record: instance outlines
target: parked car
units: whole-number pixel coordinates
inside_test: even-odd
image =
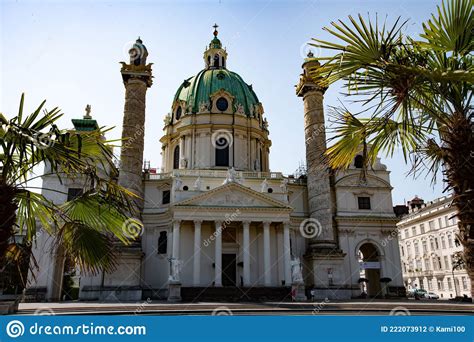
[[[425,294],[425,298],[430,299],[439,299],[439,295],[436,294],[432,292],[429,292]]]
[[[418,289],[416,288],[414,289],[410,289],[407,294],[409,296],[407,297],[411,297],[424,298],[427,293],[427,291],[422,289]]]

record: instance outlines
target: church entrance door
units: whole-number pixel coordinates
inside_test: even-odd
[[[223,286],[237,286],[236,283],[236,266],[237,268],[236,261],[236,254],[222,254],[222,282]]]

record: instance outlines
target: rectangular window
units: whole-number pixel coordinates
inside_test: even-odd
[[[370,197],[358,197],[358,205],[359,209],[363,209],[370,210],[371,208]]]
[[[439,250],[439,245],[438,238],[433,239],[435,240],[436,251],[437,250]]]
[[[448,290],[450,290],[451,292],[452,288],[452,281],[450,277],[447,278]]]
[[[431,239],[430,242],[432,252],[433,251],[435,250],[434,239]]]
[[[467,284],[467,280],[466,277],[463,276],[462,278],[463,290],[467,290],[468,288]]]
[[[416,231],[416,227],[412,227],[412,236],[415,236],[417,232]]]
[[[438,280],[438,290],[442,290],[440,291],[444,290],[444,286],[443,281],[439,280]]]
[[[418,242],[414,242],[415,256],[419,256],[419,249]]]
[[[402,246],[400,247],[401,255],[404,256],[405,255],[404,252],[404,247]]]
[[[441,240],[442,248],[445,249],[446,249],[446,243],[444,235],[443,237],[442,235]]]
[[[442,219],[440,218],[438,218],[438,227],[441,228],[442,228]]]
[[[416,263],[416,267],[417,271],[422,271],[422,262],[421,260],[417,260]]]
[[[433,290],[432,282],[429,278],[428,280],[428,290],[431,291]]]
[[[449,226],[449,220],[447,215],[445,216],[444,217],[445,221],[445,225],[446,227]]]
[[[450,268],[448,257],[449,256],[444,256],[444,259],[445,269],[449,270]]]
[[[438,267],[439,270],[442,270],[443,269],[441,261],[441,257],[437,257]]]
[[[433,258],[433,268],[436,272],[438,269],[438,264],[435,258]]]
[[[423,254],[424,253],[428,253],[427,242],[425,239],[424,241],[422,241]]]
[[[407,229],[405,229],[404,233],[405,231],[405,238],[408,238],[409,236],[409,230]]]
[[[430,231],[431,231],[435,230],[435,226],[434,221],[430,221],[428,222]]]
[[[425,229],[424,224],[420,224],[420,233],[423,234],[425,233]]]
[[[67,201],[71,201],[77,198],[83,194],[83,189],[81,188],[69,188],[68,191],[67,197]]]
[[[170,202],[170,190],[164,190],[162,193],[162,204],[169,204]]]
[[[425,259],[424,263],[425,271],[429,271],[430,269],[430,263],[429,259]]]

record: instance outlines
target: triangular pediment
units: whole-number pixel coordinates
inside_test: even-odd
[[[201,207],[226,207],[269,208],[292,209],[286,204],[274,199],[267,195],[263,194],[234,182],[231,182],[193,197],[177,203],[173,206],[178,207],[200,206]]]

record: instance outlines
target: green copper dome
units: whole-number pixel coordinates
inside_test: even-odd
[[[233,104],[233,110],[242,113],[242,109],[247,116],[255,116],[255,108],[261,104],[251,86],[244,82],[242,78],[236,73],[223,68],[218,69],[205,69],[201,71],[195,76],[184,81],[178,89],[173,102],[180,101],[186,102],[185,113],[197,113],[202,111],[202,107],[208,105],[209,109],[211,105],[211,95],[219,91],[223,90],[229,93],[234,97]]]

